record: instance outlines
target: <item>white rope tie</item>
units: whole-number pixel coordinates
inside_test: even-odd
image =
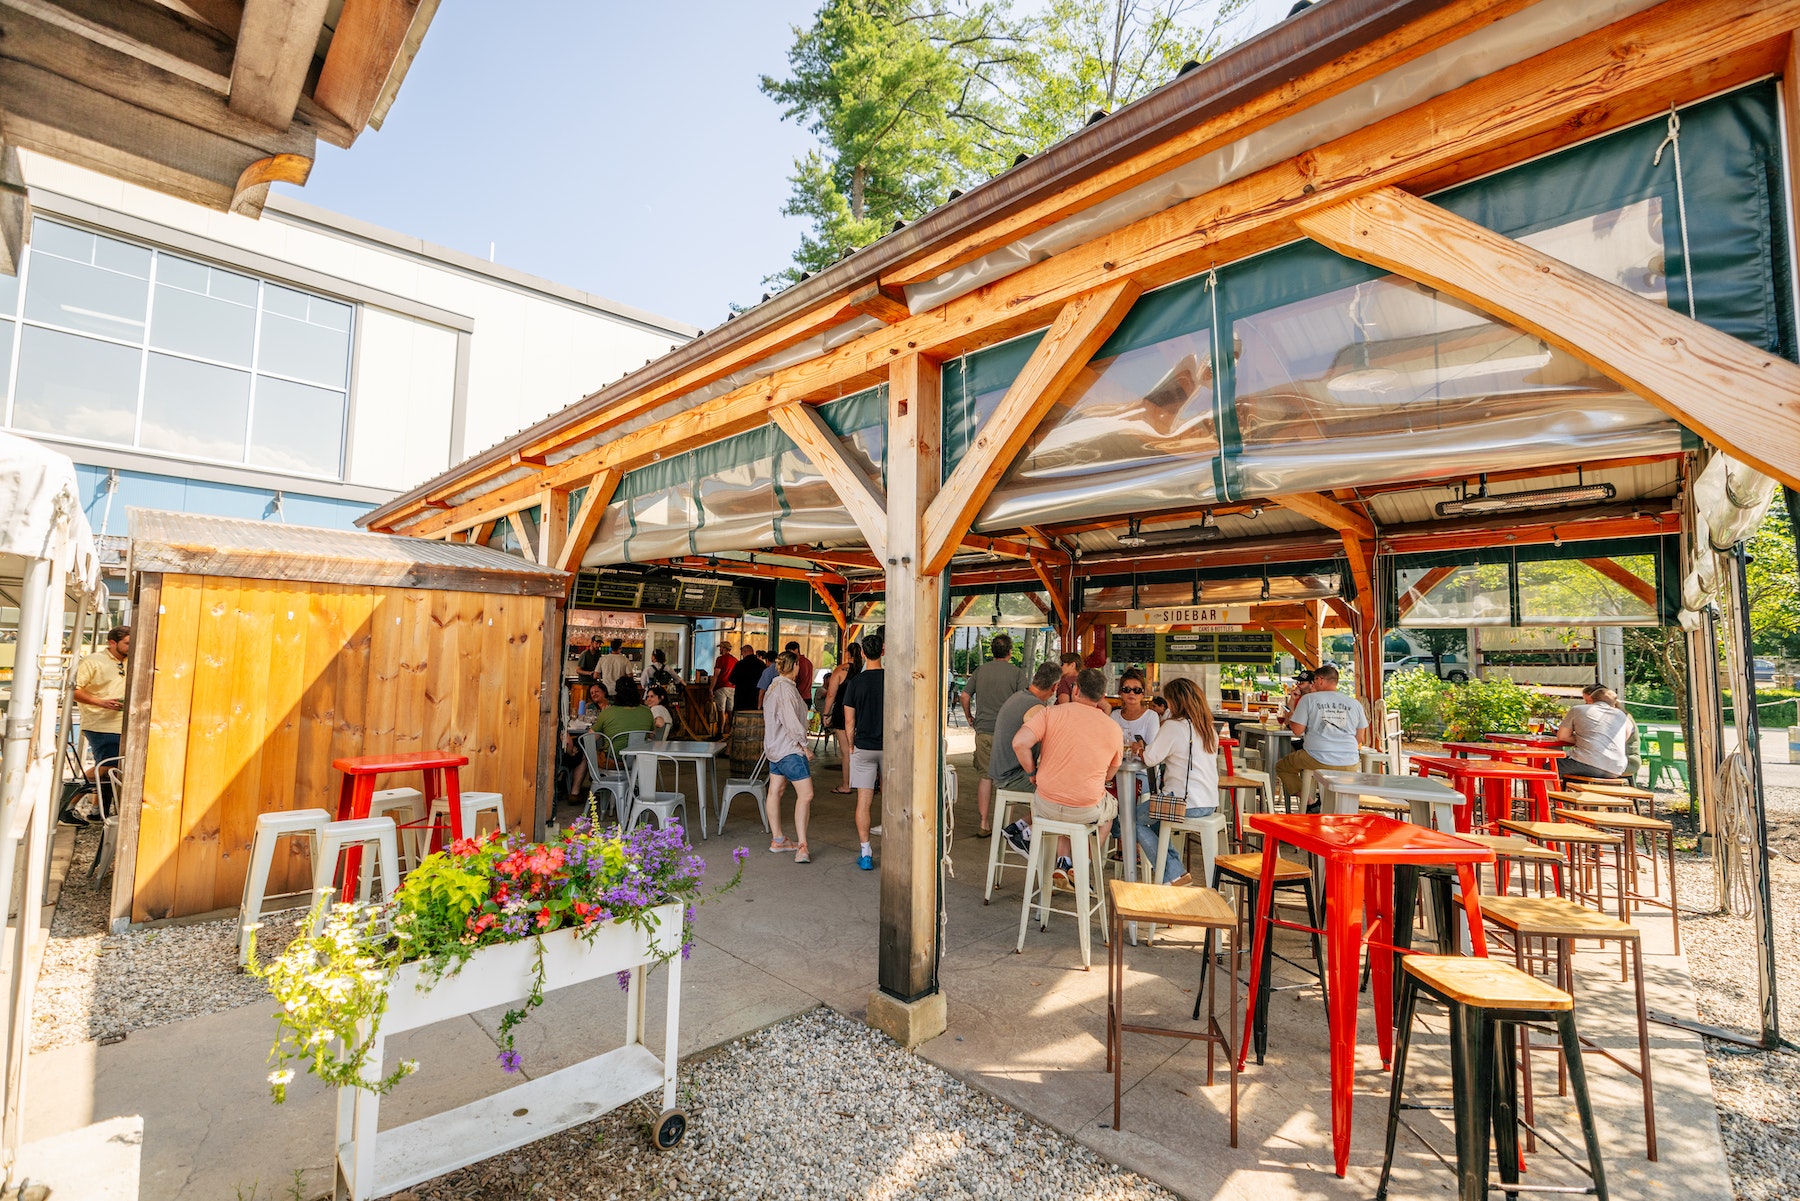
[[[1672,159],[1675,178],[1678,218],[1687,288],[1689,318],[1696,318],[1696,304],[1691,252],[1690,248],[1680,145],[1680,119],[1672,103],[1669,114],[1667,134],[1654,155],[1653,166],[1660,166],[1664,150],[1672,148]]]

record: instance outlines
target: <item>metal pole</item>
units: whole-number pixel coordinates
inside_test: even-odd
[[[1736,604],[1733,625],[1735,667],[1741,668],[1742,685],[1734,689],[1734,707],[1741,749],[1750,778],[1754,846],[1750,861],[1754,875],[1755,907],[1753,911],[1757,948],[1759,995],[1763,1046],[1771,1050],[1780,1045],[1772,897],[1766,807],[1761,759],[1749,602],[1746,577],[1747,556],[1740,542],[1730,555],[1732,587]]]

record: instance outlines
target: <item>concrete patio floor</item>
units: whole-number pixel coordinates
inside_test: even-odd
[[[1206,1049],[1179,1041],[1127,1035],[1122,1131],[1112,1131],[1112,1078],[1104,1071],[1105,953],[1096,933],[1094,970],[1082,971],[1072,919],[1055,917],[1047,934],[1031,927],[1022,954],[1014,954],[1020,915],[1017,873],[983,905],[987,843],[974,837],[974,791],[966,731],[952,735],[952,760],[962,768],[953,878],[947,880],[941,982],[949,1004],[949,1031],[920,1049],[922,1056],[1119,1163],[1191,1198],[1366,1198],[1374,1193],[1380,1163],[1388,1078],[1380,1069],[1365,997],[1358,1065],[1354,1139],[1348,1179],[1332,1174],[1326,1031],[1317,988],[1306,986],[1274,994],[1268,1062],[1249,1066],[1240,1081],[1240,1146],[1227,1146],[1225,1074],[1206,1087]],[[329,1191],[333,1113],[327,1092],[303,1076],[280,1109],[268,1102],[263,1067],[273,1027],[264,1006],[251,1006],[135,1032],[118,1044],[66,1046],[32,1056],[27,1081],[27,1140],[46,1139],[110,1119],[142,1117],[138,1196],[146,1201],[285,1196],[298,1170],[307,1198]],[[751,811],[740,806],[726,837],[701,844],[715,879],[728,878],[732,845],[752,848],[741,888],[700,911],[699,944],[686,968],[680,1044],[685,1058],[822,1003],[860,1017],[875,983],[878,873],[857,870],[848,797],[830,795],[839,773],[827,762],[811,829],[812,865],[771,854]],[[1614,1198],[1679,1194],[1687,1201],[1730,1201],[1731,1193],[1701,1040],[1683,1030],[1651,1026],[1660,1163],[1645,1160],[1641,1100],[1635,1079],[1595,1056],[1587,1064]],[[423,1064],[383,1105],[384,1128],[499,1090],[510,1082],[494,1065],[496,1010],[395,1038],[387,1053]],[[619,1043],[624,998],[610,982],[555,993],[518,1033],[527,1075],[546,1072]],[[1180,1025],[1191,1009],[1202,957],[1179,934],[1129,951],[1128,1007]],[[1637,1047],[1629,987],[1619,984],[1616,954],[1586,951],[1576,959],[1581,1030],[1633,1063]],[[1684,959],[1671,954],[1668,916],[1643,913],[1651,1010],[1692,1017],[1695,1006]],[[1408,1093],[1421,1102],[1448,1100],[1448,1061],[1441,1013],[1417,1033]],[[1454,1177],[1402,1133],[1394,1197],[1446,1196]],[[1572,1104],[1555,1096],[1555,1070],[1545,1055],[1538,1064],[1538,1122],[1572,1150],[1580,1146]],[[1576,1175],[1543,1146],[1530,1160],[1532,1184],[1573,1184]],[[1446,1114],[1417,1113],[1414,1121],[1446,1155],[1453,1147]],[[660,973],[650,1002],[652,1045],[660,1039]]]

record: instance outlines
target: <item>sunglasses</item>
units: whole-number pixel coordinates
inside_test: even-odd
[[[1144,689],[1140,688],[1121,688],[1121,695],[1130,694],[1141,695],[1144,693]]]

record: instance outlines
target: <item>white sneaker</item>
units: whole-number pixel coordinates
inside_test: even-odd
[[[883,835],[883,828],[880,824],[875,826],[871,827],[870,831],[871,837],[879,837]]]

